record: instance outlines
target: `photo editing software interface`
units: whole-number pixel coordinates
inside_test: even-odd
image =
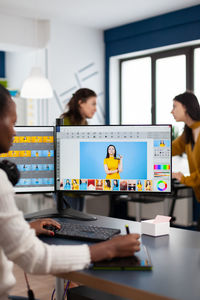
[[[82,191],[125,192],[150,192],[171,193],[171,125],[136,125],[134,126],[56,126],[56,190]]]
[[[5,159],[14,162],[17,166],[20,172],[20,179],[15,187],[15,191],[20,193],[27,192],[50,192],[55,190],[54,183],[54,126],[40,127],[28,126],[26,127],[15,127],[16,132],[16,136],[14,137],[13,144],[8,153],[0,154],[0,161]]]

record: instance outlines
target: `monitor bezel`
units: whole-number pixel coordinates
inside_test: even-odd
[[[17,192],[16,187],[13,187],[16,195],[17,194],[48,194],[55,193],[55,186],[56,188],[55,181],[55,126],[51,125],[29,125],[31,126],[27,125],[17,125],[13,127],[16,128],[22,128],[20,127],[27,128],[51,128],[53,129],[52,133],[53,131],[54,143],[53,141],[54,147],[54,190],[52,191],[18,191]],[[9,150],[10,152],[10,149]]]
[[[55,134],[54,138],[55,148],[54,156],[55,160],[55,192],[67,193],[71,193],[81,195],[81,194],[85,196],[88,195],[110,195],[114,195],[118,196],[123,195],[133,195],[135,194],[145,196],[149,195],[154,196],[162,196],[160,195],[166,196],[171,195],[173,191],[172,190],[172,124],[124,124],[116,125],[118,124],[106,125],[89,125],[89,127],[117,127],[115,126],[122,127],[145,127],[143,126],[150,127],[169,127],[170,129],[170,142],[171,140],[170,146],[171,150],[170,163],[171,168],[170,169],[170,183],[171,191],[164,192],[158,191],[128,191],[99,191],[93,190],[95,191],[73,190],[61,190],[57,189],[57,173],[56,160],[57,154],[56,150],[57,140],[57,127],[88,127],[88,125],[65,125],[61,124],[63,125],[56,125],[55,128]]]

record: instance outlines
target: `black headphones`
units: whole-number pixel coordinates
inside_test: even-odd
[[[8,177],[8,178],[14,187],[17,184],[20,178],[20,173],[16,165],[12,162],[7,160],[4,160],[0,162],[0,169],[3,169],[6,173]]]

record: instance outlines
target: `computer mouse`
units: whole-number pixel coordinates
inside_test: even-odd
[[[47,224],[42,227],[48,230],[53,231],[55,233],[59,231],[59,230],[60,229],[55,226],[51,224]]]

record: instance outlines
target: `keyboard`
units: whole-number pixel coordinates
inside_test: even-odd
[[[60,230],[55,227],[51,225],[49,225],[43,226],[47,229],[52,230],[57,237],[65,238],[69,239],[82,240],[94,242],[98,242],[107,240],[120,233],[120,229],[107,228],[95,226],[93,225],[87,225],[78,223],[66,223],[58,221],[60,222],[61,228]]]

